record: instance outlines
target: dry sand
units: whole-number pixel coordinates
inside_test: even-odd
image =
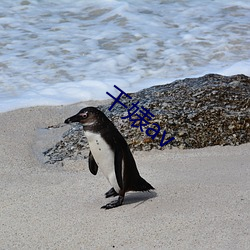
[[[0,114],[1,139],[0,162],[0,249],[160,249],[250,249],[250,144],[223,147],[219,146],[208,148],[192,150],[172,150],[141,152],[135,152],[134,155],[141,175],[156,188],[155,192],[145,193],[127,193],[123,206],[109,210],[101,210],[101,206],[107,203],[104,194],[110,187],[101,172],[94,176],[88,171],[87,160],[77,161],[65,161],[63,166],[59,165],[44,165],[41,161],[41,152],[57,142],[67,127],[50,130],[42,129],[47,126],[59,123],[89,103],[55,107],[39,107],[22,109]]]

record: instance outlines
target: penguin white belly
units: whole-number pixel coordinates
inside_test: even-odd
[[[87,138],[90,148],[91,151],[96,163],[103,173],[104,175],[108,180],[111,185],[115,190],[118,194],[120,189],[120,188],[117,181],[115,172],[114,159],[114,153],[113,151],[103,138],[102,138],[100,134],[94,133],[87,131],[86,130],[85,134]]]

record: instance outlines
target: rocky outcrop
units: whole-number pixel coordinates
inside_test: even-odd
[[[155,86],[145,89],[136,93],[128,93],[132,98],[123,97],[121,100],[129,109],[133,103],[139,102],[137,106],[147,108],[155,116],[150,119],[146,119],[149,125],[141,127],[145,131],[141,132],[139,127],[131,127],[132,122],[127,119],[120,119],[128,115],[128,111],[120,104],[116,104],[111,112],[107,109],[111,106],[99,106],[100,109],[114,122],[118,129],[125,137],[132,150],[150,150],[154,148],[161,150],[165,148],[178,147],[183,149],[196,148],[218,145],[238,145],[244,143],[250,142],[250,78],[244,75],[237,75],[229,77],[212,74],[197,78],[189,78],[182,80],[177,80],[170,84]],[[48,158],[51,163],[68,157],[73,158],[81,157],[83,149],[88,147],[88,146],[80,125],[76,125],[63,135],[63,139],[52,148],[43,153]],[[154,139],[145,133],[146,129],[150,127],[155,129],[161,127],[160,131]],[[160,146],[163,134],[165,135],[164,141],[173,137],[176,138],[165,146]],[[157,122],[158,126],[152,125]],[[141,114],[138,110],[137,114]],[[132,118],[136,118],[135,114]]]

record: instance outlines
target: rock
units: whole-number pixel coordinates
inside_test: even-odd
[[[132,150],[143,150],[160,149],[176,147],[185,149],[190,148],[198,148],[217,145],[238,145],[244,143],[250,142],[250,78],[244,75],[236,75],[230,77],[212,74],[197,78],[189,78],[176,81],[170,84],[155,86],[145,89],[136,93],[131,93],[132,100],[122,97],[121,101],[129,107],[134,103],[139,102],[138,106],[143,106],[148,109],[154,115],[149,125],[153,123],[158,123],[161,128],[161,133],[153,140],[144,133],[148,126],[143,127],[145,131],[141,132],[139,128],[131,128],[131,122],[127,119],[122,120],[121,117],[127,115],[127,110],[119,104],[115,105],[111,112],[107,109],[110,107],[106,105],[98,107],[111,119],[125,138]],[[87,141],[80,125],[75,125],[63,135],[62,141],[58,142],[54,147],[45,151],[44,154],[50,163],[62,160],[66,158],[83,158],[87,156],[83,154],[84,149],[88,148]],[[177,137],[164,147],[159,147],[164,129],[170,137]]]

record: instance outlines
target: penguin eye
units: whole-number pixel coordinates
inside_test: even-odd
[[[81,113],[79,114],[83,119],[84,117],[84,119],[88,117],[88,112],[84,112],[86,113]]]

